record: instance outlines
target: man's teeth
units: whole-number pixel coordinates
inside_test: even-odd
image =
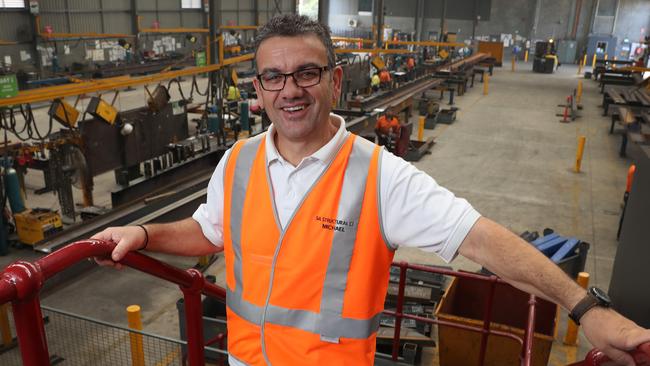
[[[292,112],[304,109],[304,106],[295,106],[293,107],[288,107],[282,108],[286,111]]]

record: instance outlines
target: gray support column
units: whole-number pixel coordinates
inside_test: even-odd
[[[543,0],[536,0],[536,3],[534,8],[533,19],[533,24],[531,28],[529,39],[531,40],[531,43],[536,38],[539,19],[541,8],[541,1]],[[531,46],[532,48],[532,43]]]
[[[442,0],[441,18],[440,27],[440,31],[439,40],[442,41],[444,40],[444,35],[447,31],[446,20],[447,0]]]
[[[214,64],[218,63],[223,61],[218,59],[218,42],[216,42],[218,35],[219,35],[217,30],[221,23],[221,22],[217,15],[217,8],[221,8],[221,0],[209,0],[209,10],[208,14],[210,22],[209,33],[211,42],[210,49],[211,53],[210,58]]]
[[[376,30],[376,34],[377,46],[379,48],[383,47],[383,43],[382,36],[383,38],[384,15],[384,0],[376,0],[374,4],[377,5],[373,7]]]
[[[472,23],[473,21],[472,28],[472,41],[475,41],[476,29],[477,28],[479,19],[478,18],[478,0],[474,0],[473,9],[473,18]]]
[[[137,4],[137,0],[130,0],[131,9],[130,10],[131,19],[132,33],[136,36],[133,40],[131,53],[132,51],[133,61],[138,62],[140,61],[139,52],[139,40],[138,21]]]
[[[417,0],[416,4],[415,25],[415,40],[417,41],[421,41],[422,39],[422,32],[424,16],[424,0]]]
[[[329,20],[329,11],[330,5],[329,0],[319,0],[318,3],[318,21],[324,24],[328,24]]]

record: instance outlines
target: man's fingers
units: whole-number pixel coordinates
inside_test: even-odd
[[[612,348],[610,348],[604,351],[607,356],[619,365],[624,366],[637,366],[633,358],[629,353]]]
[[[94,257],[94,261],[99,265],[102,266],[115,267],[116,265],[117,264],[113,261],[104,257]]]

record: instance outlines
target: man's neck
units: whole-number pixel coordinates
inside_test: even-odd
[[[295,141],[289,140],[281,136],[276,132],[273,137],[276,148],[279,154],[287,161],[295,167],[305,158],[313,154],[328,143],[335,135],[339,127],[331,119],[328,119],[327,128],[322,129],[317,135],[311,136],[309,138],[302,141]]]

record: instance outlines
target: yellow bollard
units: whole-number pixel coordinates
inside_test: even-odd
[[[587,59],[587,54],[585,54],[583,58],[582,63],[583,69],[586,65]]]
[[[511,61],[511,71],[514,72],[515,70],[515,57],[513,54]]]
[[[484,95],[488,95],[489,85],[489,73],[485,73],[484,75],[483,92]]]
[[[2,344],[5,348],[11,346],[12,342],[12,337],[10,325],[8,315],[8,309],[10,305],[9,303],[4,303],[6,304],[0,305],[0,332],[2,340]]]
[[[419,116],[418,133],[418,141],[422,141],[424,140],[423,135],[424,131],[425,119],[427,117],[423,116]]]
[[[143,347],[143,335],[131,332],[129,335],[130,336],[131,356],[132,361],[131,365],[136,366],[145,366],[145,363]],[[137,330],[142,330],[141,314],[140,312],[141,308],[137,305],[132,305],[127,307],[127,315],[129,328]]]
[[[581,104],[581,98],[583,91],[583,87],[582,80],[579,80],[576,95],[576,104],[579,105]]]
[[[592,60],[592,69],[595,68],[596,60],[596,53],[594,53]]]
[[[528,62],[529,51],[527,49],[525,52],[524,62]]]
[[[564,341],[563,341],[565,345],[576,346],[577,344],[578,332],[579,326],[577,325],[569,318],[568,321],[567,331],[565,335]],[[589,274],[585,272],[580,272],[578,275],[577,281],[580,286],[586,289],[589,281]]]
[[[209,265],[211,256],[209,255],[203,255],[205,256],[200,256],[198,259],[198,265],[203,268],[203,267],[207,267]]]
[[[582,74],[582,70],[583,66],[581,62],[579,62],[578,67],[577,75],[578,75]]]
[[[580,136],[579,139],[578,143],[578,147],[576,155],[575,171],[578,173],[580,172],[581,164],[584,151],[584,147],[586,142],[586,137],[584,136]]]
[[[609,54],[605,53],[604,58],[604,60],[608,60],[608,55]]]

